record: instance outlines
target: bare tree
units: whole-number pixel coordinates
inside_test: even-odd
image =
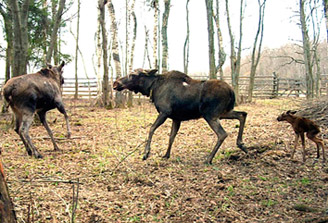
[[[207,25],[208,33],[208,40],[209,58],[209,75],[210,79],[217,79],[216,69],[215,56],[214,37],[213,15],[213,0],[205,0],[207,13],[207,21],[208,27]]]
[[[300,11],[300,21],[302,34],[303,52],[306,76],[306,89],[307,98],[313,98],[314,96],[314,87],[313,68],[311,48],[311,45],[308,32],[308,29],[306,21],[305,6],[305,0],[301,0],[299,1]]]
[[[226,60],[226,55],[225,51],[223,47],[223,40],[221,28],[220,21],[219,2],[220,1],[216,0],[216,11],[214,15],[215,24],[216,24],[217,33],[218,51],[218,63],[216,69],[216,74],[218,71],[220,75],[220,79],[223,80],[223,70],[222,68]]]
[[[244,5],[244,0],[240,0],[240,8],[239,29],[239,40],[237,48],[237,52],[236,53],[235,46],[235,40],[231,25],[230,16],[229,4],[229,0],[225,0],[226,4],[226,13],[229,32],[230,42],[230,46],[231,56],[230,54],[231,71],[232,85],[237,99],[237,103],[241,102],[240,101],[239,88],[239,80],[241,61],[242,41],[243,31],[243,27]]]
[[[322,1],[324,8],[324,14],[326,27],[327,39],[327,43],[328,41],[328,0],[323,0],[323,3]]]
[[[164,0],[164,5],[165,7],[162,20],[162,28],[161,32],[162,38],[162,72],[164,72],[168,70],[168,38],[167,34],[168,22],[169,18],[170,10],[171,5],[170,4],[171,0]]]
[[[53,55],[54,49],[56,45],[57,41],[57,37],[59,28],[61,22],[66,0],[60,0],[59,3],[58,9],[55,18],[54,25],[52,30],[50,42],[47,52],[46,57],[46,61],[47,63],[51,63],[51,59]]]
[[[78,3],[77,18],[77,24],[76,37],[76,41],[75,58],[75,93],[74,98],[77,99],[78,97],[78,65],[78,58],[79,42],[79,38],[80,20],[80,0],[78,0],[77,5]]]
[[[187,0],[186,3],[186,21],[187,29],[186,38],[184,44],[183,58],[184,64],[184,73],[188,74],[189,56],[189,46],[190,42],[189,38],[190,34],[189,19],[189,1],[191,0]]]
[[[160,65],[159,57],[158,55],[160,54],[159,47],[158,48],[159,34],[158,28],[159,26],[159,15],[160,13],[159,8],[159,4],[158,0],[152,0],[150,4],[151,4],[151,8],[155,9],[154,10],[154,16],[153,41],[153,57],[154,61],[153,64],[153,68],[158,69],[159,69],[159,63]]]
[[[248,95],[248,99],[246,99],[250,102],[252,101],[254,85],[256,70],[258,66],[260,60],[261,54],[263,37],[264,29],[264,17],[266,2],[266,0],[263,0],[263,2],[260,1],[262,0],[258,0],[259,14],[258,24],[257,31],[254,42],[252,51],[251,62],[250,80],[249,84]]]

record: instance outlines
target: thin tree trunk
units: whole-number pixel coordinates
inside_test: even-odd
[[[217,79],[216,69],[215,56],[214,37],[213,15],[213,0],[205,0],[206,4],[207,13],[208,35],[208,40],[209,58],[209,78],[212,79]]]
[[[46,63],[51,63],[51,60],[55,46],[56,45],[58,32],[61,21],[62,16],[65,5],[65,0],[60,0],[58,9],[56,15],[55,19],[54,24],[51,35],[50,42],[46,57]]]
[[[220,21],[219,5],[219,1],[217,0],[216,1],[216,13],[214,17],[216,25],[217,31],[217,32],[218,52],[218,63],[216,69],[217,73],[218,71],[220,75],[220,79],[223,80],[223,66],[226,60],[226,54],[223,47],[223,40],[221,28]]]
[[[168,0],[164,0],[165,9],[164,10],[162,21],[162,29],[161,33],[162,37],[162,72],[166,72],[168,69],[168,37],[167,33],[168,23],[170,11],[170,6],[171,8],[170,2],[172,1]]]
[[[300,20],[302,33],[303,53],[306,74],[306,86],[307,90],[306,95],[307,93],[307,98],[313,98],[314,94],[314,88],[313,69],[313,65],[311,59],[312,58],[311,51],[311,46],[308,34],[308,31],[306,22],[305,9],[305,5],[304,7],[305,2],[304,0],[300,0],[299,5],[300,3]]]
[[[131,47],[130,58],[129,67],[129,71],[132,71],[133,68],[134,58],[135,45],[137,33],[137,18],[135,14],[135,0],[133,0],[131,7],[131,15],[133,22],[133,34]],[[128,92],[128,97],[127,106],[129,107],[133,106],[133,95],[131,91]]]
[[[189,19],[189,1],[191,0],[187,0],[186,5],[186,19],[187,31],[186,38],[184,44],[183,58],[184,64],[184,73],[188,74],[189,56],[189,46],[190,42],[189,38],[190,34]]]
[[[104,72],[103,77],[103,82],[102,87],[103,93],[102,102],[105,107],[109,107],[109,90],[108,61],[108,51],[107,34],[105,22],[105,6],[106,0],[99,0],[98,5],[100,13],[99,18],[99,22],[101,27],[102,39],[102,45],[103,65]]]
[[[145,32],[145,42],[144,51],[143,62],[142,67],[144,67],[146,62],[146,58],[147,59],[149,67],[152,67],[149,51],[148,46],[149,41],[150,43],[149,36],[149,31],[146,26],[144,26]]]
[[[152,5],[153,3],[152,7],[154,10],[154,20],[153,37],[153,60],[154,58],[153,67],[155,69],[159,69],[159,56],[158,58],[159,51],[158,46],[159,36],[158,32],[159,22],[159,7],[158,0],[153,0]]]
[[[74,98],[77,99],[78,99],[78,67],[78,56],[79,42],[79,38],[80,20],[80,0],[78,0],[78,1],[77,5],[78,3],[77,20],[76,41],[75,58],[75,93]]]
[[[326,41],[328,42],[328,0],[323,0],[324,12],[325,21],[326,27],[326,33],[327,37]]]
[[[258,0],[259,12],[259,16],[257,33],[256,34],[252,52],[251,60],[251,64],[250,79],[248,93],[248,102],[252,102],[253,93],[255,78],[256,71],[261,55],[261,51],[263,39],[264,25],[264,14],[265,10],[266,0],[262,1],[264,2],[262,4],[260,0]]]
[[[109,14],[111,19],[111,24],[112,44],[112,57],[114,61],[115,68],[116,74],[116,78],[122,77],[121,64],[119,52],[118,32],[118,29],[116,19],[115,11],[114,6],[112,2],[112,0],[109,0],[108,3]],[[124,98],[122,93],[120,92],[116,92],[115,103],[117,108],[118,107],[123,107],[124,105]]]

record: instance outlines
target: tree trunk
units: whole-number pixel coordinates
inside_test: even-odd
[[[164,3],[165,7],[162,19],[162,28],[161,32],[162,38],[162,72],[166,72],[168,69],[168,38],[167,33],[168,23],[170,11],[170,6],[171,8],[170,2],[172,1],[168,0],[164,0]]]
[[[154,20],[153,37],[153,68],[159,70],[159,59],[158,55],[159,53],[158,44],[159,36],[158,32],[159,22],[159,7],[158,0],[153,0],[152,5],[153,10],[154,8]]]
[[[131,7],[131,14],[130,12],[132,19],[129,20],[133,20],[133,34],[131,48],[130,54],[129,71],[132,71],[133,68],[134,58],[135,45],[137,33],[137,18],[135,12],[135,0],[133,0]],[[128,93],[128,98],[127,105],[128,107],[132,107],[133,105],[133,94],[130,90]]]
[[[300,20],[302,33],[303,53],[305,67],[306,77],[306,90],[307,98],[313,98],[314,94],[314,84],[313,73],[313,69],[311,50],[311,44],[309,39],[307,26],[306,22],[305,7],[304,9],[305,0],[300,0],[299,5],[300,3]]]
[[[118,29],[116,19],[115,11],[114,6],[112,2],[112,0],[109,0],[108,3],[109,14],[111,19],[111,24],[112,44],[112,57],[114,61],[115,68],[116,74],[116,78],[120,78],[122,76],[121,65],[120,57],[119,52],[118,32]],[[124,105],[124,97],[122,93],[123,92],[116,92],[115,102],[116,106],[117,107],[123,107]]]
[[[79,41],[79,37],[80,19],[80,0],[78,0],[78,4],[77,19],[77,28],[76,33],[77,31],[76,37],[76,41],[75,58],[75,93],[74,98],[77,99],[78,99],[78,59]]]
[[[17,222],[16,216],[11,198],[10,199],[8,187],[6,182],[2,164],[0,160],[0,222],[3,223],[13,223]]]
[[[214,35],[213,16],[213,0],[205,0],[206,4],[207,13],[208,35],[209,63],[209,78],[212,79],[217,79],[216,69],[215,56],[214,39]]]
[[[324,12],[324,14],[326,27],[327,43],[328,41],[328,0],[323,0]]]
[[[259,14],[258,27],[253,46],[252,54],[251,59],[251,64],[250,79],[248,93],[248,102],[252,102],[253,93],[255,78],[256,71],[261,55],[261,51],[263,39],[264,17],[265,8],[266,0],[264,0],[262,4],[259,0],[258,0],[259,12],[258,11]]]
[[[12,12],[13,24],[13,58],[16,58],[12,62],[12,76],[18,76],[27,73],[27,67],[28,47],[28,29],[27,25],[29,8],[29,0],[24,0],[20,6],[19,5],[17,0],[10,0],[8,4]]]
[[[60,24],[63,12],[65,5],[65,0],[60,0],[59,5],[55,18],[54,25],[52,31],[50,40],[50,44],[47,51],[46,59],[46,63],[51,63],[51,60],[55,46],[57,41],[57,37]]]
[[[229,31],[230,43],[231,57],[230,55],[231,70],[232,86],[234,90],[236,97],[236,99],[237,105],[240,101],[239,85],[239,81],[240,67],[241,60],[242,32],[242,28],[243,22],[242,24],[243,18],[244,4],[243,0],[240,1],[240,21],[239,19],[240,24],[239,31],[240,29],[239,37],[238,50],[236,53],[235,48],[235,41],[231,26],[229,8],[229,0],[226,0],[226,10],[228,27]]]
[[[104,75],[103,73],[102,93],[103,93],[102,102],[105,107],[108,107],[110,103],[109,102],[109,85],[108,66],[108,52],[107,35],[105,21],[105,1],[107,0],[99,0],[98,4],[99,12],[99,20],[98,18],[101,27],[102,39],[102,47],[103,63]]]
[[[219,2],[220,1],[216,0],[216,13],[214,17],[216,25],[217,31],[217,32],[218,52],[218,63],[216,69],[217,73],[218,71],[220,75],[220,79],[223,80],[223,66],[226,60],[226,54],[223,47],[223,41],[221,29],[220,20],[219,6]]]
[[[190,34],[189,19],[189,1],[191,0],[187,0],[186,5],[186,17],[187,31],[186,38],[184,44],[183,58],[184,64],[184,73],[187,74],[188,74],[189,56],[189,42],[190,44],[189,38]]]

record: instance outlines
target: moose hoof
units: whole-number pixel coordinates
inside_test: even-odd
[[[207,160],[203,163],[206,165],[212,165],[212,160]]]
[[[71,137],[71,132],[68,132],[67,134],[67,138],[70,139]]]
[[[40,159],[42,159],[44,157],[40,154],[35,154],[35,158]]]
[[[246,148],[246,145],[245,147],[243,143],[239,144],[238,143],[238,148],[239,148],[244,152],[247,154],[248,152]]]
[[[166,154],[161,158],[165,159],[169,159],[170,157],[171,156]]]
[[[145,154],[142,159],[142,160],[146,160],[149,156],[149,154]]]

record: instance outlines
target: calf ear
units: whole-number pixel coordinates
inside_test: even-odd
[[[150,75],[151,76],[156,74],[158,70],[157,69],[153,69],[147,72],[149,76]]]
[[[293,111],[289,110],[285,113],[288,114],[293,114],[297,113],[297,111]]]

